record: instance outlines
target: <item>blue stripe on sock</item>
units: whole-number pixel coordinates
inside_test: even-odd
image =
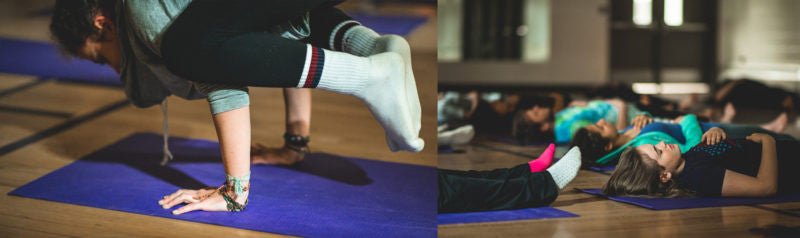
[[[323,71],[325,60],[324,50],[320,48],[319,47],[318,54],[317,66],[316,68],[313,82],[311,86],[312,88],[316,88],[321,78]]]

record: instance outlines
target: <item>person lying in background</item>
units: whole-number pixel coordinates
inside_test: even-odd
[[[475,91],[463,94],[455,92],[440,93],[438,104],[438,121],[440,125],[439,140],[447,145],[452,141],[464,141],[449,138],[455,135],[457,131],[462,131],[462,125],[471,125],[477,133],[495,136],[506,136],[516,131],[533,131],[530,139],[543,142],[552,141],[553,119],[553,112],[561,110],[568,99],[565,95],[557,93],[551,93],[545,96],[539,95],[528,95],[512,94],[504,97],[497,94],[480,94]],[[522,120],[526,123],[516,123]]]
[[[800,101],[797,94],[783,90],[779,88],[770,87],[762,83],[748,79],[739,79],[735,80],[727,80],[723,82],[718,86],[718,90],[714,93],[705,107],[701,112],[715,121],[726,123],[738,123],[757,124],[767,130],[778,133],[784,132],[789,122],[795,120],[796,116],[796,106]],[[746,117],[753,117],[757,120],[748,121],[740,115],[749,115]]]
[[[763,197],[800,192],[800,174],[796,172],[800,167],[800,143],[796,140],[777,140],[768,134],[762,133],[754,133],[744,139],[728,139],[700,144],[682,154],[678,145],[661,142],[657,144],[646,144],[626,147],[622,154],[616,169],[602,189],[603,194],[610,196],[686,197]]]
[[[626,102],[620,99],[606,99],[608,100],[579,101],[575,101],[567,108],[556,114],[555,123],[555,138],[557,143],[565,143],[569,142],[574,134],[580,129],[599,122],[608,123],[617,130],[623,130],[630,124],[638,123],[637,127],[645,126],[643,125],[645,115],[647,120],[668,121],[672,119],[666,118],[653,118],[649,112],[643,111],[637,108],[634,104]]]

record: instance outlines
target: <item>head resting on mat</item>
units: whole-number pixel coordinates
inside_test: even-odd
[[[582,164],[584,167],[595,166],[597,165],[596,160],[614,150],[613,141],[615,141],[620,135],[613,125],[601,119],[596,123],[578,129],[572,137],[571,146],[577,146],[581,149],[582,159]]]
[[[686,197],[693,196],[693,192],[680,185],[673,177],[678,172],[682,169],[682,160],[680,150],[677,145],[670,145],[662,142],[657,145],[646,144],[635,147],[628,147],[622,153],[616,169],[602,189],[603,194],[610,196],[637,196],[660,197]]]
[[[99,64],[107,64],[119,72],[121,65],[121,51],[117,35],[117,27],[114,22],[115,18],[115,4],[120,1],[114,0],[58,0],[55,5],[50,27],[51,35],[66,54],[89,60]]]
[[[518,110],[513,118],[512,131],[512,136],[521,143],[532,142],[546,142],[554,140],[553,115],[551,108],[535,105],[527,109]]]

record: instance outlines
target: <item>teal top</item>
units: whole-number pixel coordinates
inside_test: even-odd
[[[629,146],[638,146],[644,144],[657,144],[663,141],[668,144],[678,144],[682,153],[688,152],[688,150],[701,142],[703,131],[695,115],[688,114],[680,122],[682,132],[685,138],[685,143],[681,143],[676,139],[664,132],[658,131],[654,131],[641,134],[637,136],[629,142],[608,154],[596,160],[597,163],[602,164],[607,164],[618,159],[623,150]]]

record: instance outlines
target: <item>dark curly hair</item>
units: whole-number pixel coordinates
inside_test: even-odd
[[[599,164],[595,161],[609,152],[605,151],[604,147],[610,143],[610,139],[604,138],[598,133],[594,133],[590,131],[585,127],[581,127],[583,128],[578,129],[573,136],[571,143],[571,147],[574,146],[578,146],[581,152],[582,165],[584,168],[599,165]]]
[[[93,17],[101,11],[112,19],[115,19],[115,7],[119,0],[57,0],[53,12],[50,28],[51,33],[54,40],[60,47],[62,51],[73,56],[78,56],[78,49],[83,46],[87,38],[99,33],[99,29],[93,25]]]
[[[529,121],[525,116],[525,110],[518,110],[515,115],[513,119],[512,128],[512,137],[517,140],[520,144],[524,144],[528,142],[546,142],[554,140],[555,136],[554,131],[552,127],[545,131],[541,130],[543,123],[533,122]]]

